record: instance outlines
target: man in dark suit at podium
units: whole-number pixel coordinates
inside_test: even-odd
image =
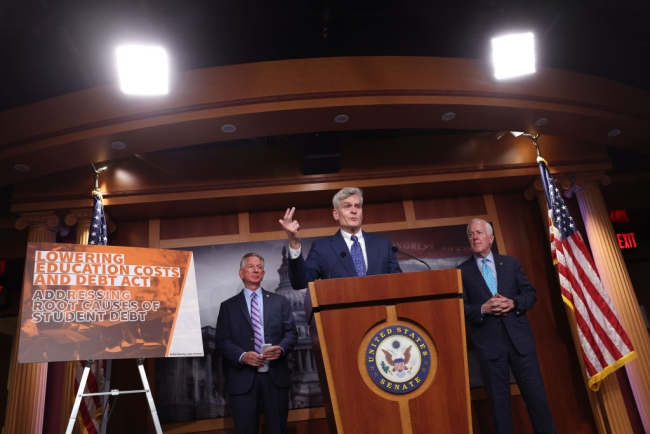
[[[536,302],[536,291],[529,281],[516,258],[491,253],[494,236],[492,226],[484,220],[474,219],[468,225],[467,234],[474,255],[458,267],[462,272],[464,307],[465,316],[492,410],[495,434],[514,434],[511,415],[510,392],[510,368],[515,377],[528,411],[535,433],[556,433],[546,396],[543,382],[537,359],[534,338],[526,313]]]
[[[308,282],[321,279],[397,273],[401,271],[390,241],[383,237],[362,231],[361,226],[363,215],[363,193],[359,188],[347,187],[339,191],[333,198],[333,218],[339,222],[340,230],[331,237],[315,241],[305,261],[302,256],[298,221],[293,219],[295,208],[287,209],[284,218],[279,220],[289,239],[289,277],[293,289],[301,289],[308,286]]]
[[[231,397],[234,423],[237,434],[258,434],[259,401],[263,403],[267,433],[272,434],[285,434],[288,411],[289,388],[291,384],[291,371],[287,363],[287,356],[295,346],[297,341],[297,333],[292,312],[288,301],[285,297],[262,289],[261,285],[264,275],[264,259],[256,253],[248,253],[241,259],[239,274],[245,288],[237,295],[225,301],[221,305],[216,328],[216,340],[217,348],[227,361],[227,382],[228,392]]]

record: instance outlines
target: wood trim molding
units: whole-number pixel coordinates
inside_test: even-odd
[[[240,242],[245,242],[250,241],[250,235],[251,237],[250,228],[250,214],[247,212],[239,212],[238,215],[239,230]]]
[[[160,229],[160,219],[151,219],[149,222],[149,248],[161,248]]]
[[[492,222],[497,242],[499,249],[499,253],[503,255],[507,255],[505,240],[503,237],[503,233],[499,219],[497,210],[493,194],[485,194],[484,197],[486,209],[488,213],[489,219]]]
[[[194,185],[181,189],[155,189],[144,191],[114,192],[104,194],[104,207],[138,204],[146,204],[241,197],[262,196],[319,191],[336,191],[353,183],[359,188],[412,185],[446,182],[489,180],[516,177],[537,176],[540,172],[538,166],[532,163],[505,166],[495,166],[484,168],[464,167],[451,170],[428,170],[420,172],[385,173],[370,178],[368,174],[330,177],[288,179],[277,181],[254,182],[215,186],[211,185],[199,186]],[[88,199],[69,197],[71,198],[52,201],[50,197],[31,197],[27,199],[16,198],[11,207],[11,212],[32,212],[46,209],[79,208],[90,206]],[[561,169],[568,173],[604,170],[612,169],[610,162],[599,161],[595,162],[573,162]],[[554,162],[554,167],[558,169],[558,164]]]
[[[415,228],[417,223],[416,215],[413,200],[404,200],[403,203],[404,212],[407,228]]]

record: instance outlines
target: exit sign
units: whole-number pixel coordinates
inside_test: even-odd
[[[635,232],[631,232],[627,233],[616,234],[618,243],[620,249],[625,249],[636,248],[637,246],[635,238]]]

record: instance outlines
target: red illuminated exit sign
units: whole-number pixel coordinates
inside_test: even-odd
[[[628,233],[616,234],[618,242],[619,248],[621,249],[625,249],[636,248],[637,246],[635,238],[635,233],[632,232]]]

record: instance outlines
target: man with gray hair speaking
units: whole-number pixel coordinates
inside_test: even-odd
[[[318,240],[313,243],[307,259],[303,259],[299,232],[300,226],[297,220],[293,219],[295,208],[287,209],[283,219],[279,220],[289,239],[289,275],[292,287],[297,290],[307,287],[308,282],[321,279],[397,273],[402,271],[397,260],[390,241],[383,237],[362,231],[361,226],[363,218],[363,193],[359,188],[347,187],[340,190],[333,198],[333,218],[339,222],[340,230],[333,236]]]

